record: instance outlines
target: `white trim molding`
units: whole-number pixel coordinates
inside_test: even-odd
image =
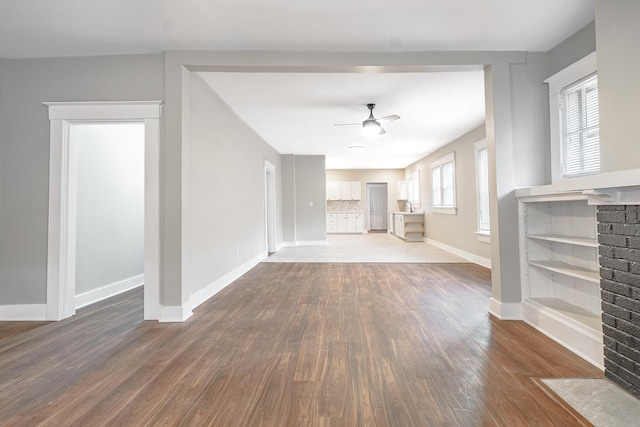
[[[47,320],[59,320],[72,316],[75,312],[75,212],[76,158],[70,136],[74,124],[126,121],[145,123],[145,200],[144,275],[145,279],[144,300],[144,319],[160,319],[161,258],[160,253],[160,149],[160,120],[162,116],[162,101],[144,101],[140,102],[124,101],[119,102],[44,102],[49,110],[50,136],[49,201],[47,279]]]
[[[190,296],[188,302],[181,306],[162,306],[161,311],[160,322],[184,322],[193,315],[193,310],[232,283],[267,257],[267,253],[263,252],[244,263]]]
[[[491,269],[491,259],[482,257],[460,249],[429,238],[424,238],[425,242],[459,256],[465,258],[471,262],[482,266]]]
[[[142,274],[91,290],[75,296],[75,305],[77,309],[103,300],[125,292],[139,287],[144,285],[144,274]]]
[[[501,320],[523,320],[523,314],[522,303],[519,302],[515,303],[504,303],[499,301],[492,297],[490,300],[489,312],[497,318]]]
[[[47,308],[46,304],[16,304],[14,305],[0,305],[0,321],[43,321],[47,320]]]

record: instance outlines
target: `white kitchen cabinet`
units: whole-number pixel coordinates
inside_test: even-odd
[[[597,230],[595,206],[588,205],[586,196],[579,192],[540,194],[522,189],[519,199],[520,245],[522,300],[523,319],[527,322],[599,367],[603,366],[602,322],[601,318]]]
[[[397,200],[408,200],[408,182],[405,180],[401,180],[403,181],[398,181],[397,186]]]
[[[326,191],[327,200],[361,200],[361,181],[340,181],[338,182],[327,182]]]
[[[338,182],[327,182],[326,196],[327,200],[340,200],[340,183]]]
[[[363,233],[364,231],[364,215],[359,213],[360,214],[355,214],[355,232],[358,233]]]
[[[335,213],[333,214],[327,214],[327,233],[364,233],[364,214],[360,213]]]
[[[408,213],[396,212],[394,215],[394,234],[401,239],[408,241],[423,241],[424,233],[424,213]]]
[[[361,182],[359,181],[352,181],[354,182],[350,182],[351,186],[351,200],[361,200]]]
[[[335,214],[327,214],[326,217],[326,232],[329,233],[336,233],[337,231],[337,219]]]

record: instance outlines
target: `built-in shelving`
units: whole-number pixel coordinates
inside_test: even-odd
[[[572,277],[595,283],[599,283],[599,273],[595,271],[554,260],[535,261],[529,260],[529,265]]]
[[[567,236],[556,234],[528,234],[526,238],[553,242],[564,243],[581,246],[598,248],[598,243],[597,239],[593,238],[576,237],[572,236]]]
[[[587,196],[580,192],[548,193],[541,191],[531,191],[519,197],[522,300],[523,319],[528,323],[597,366],[603,367],[602,327],[600,298],[597,230],[595,208],[587,203]]]

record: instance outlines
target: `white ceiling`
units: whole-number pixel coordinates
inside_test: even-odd
[[[311,73],[200,73],[203,78],[237,114],[271,145],[283,154],[325,154],[327,169],[344,168],[352,169],[371,168],[403,168],[482,123],[485,117],[483,71],[366,74],[344,73],[321,74]],[[333,126],[337,123],[360,123],[368,117],[367,103],[376,103],[374,117],[396,114],[400,116],[399,120],[383,125],[387,134],[368,138],[363,135],[361,126]],[[347,148],[352,145],[365,145],[362,152],[352,152]]]
[[[594,19],[594,0],[348,0],[232,0],[34,0],[0,1],[0,58],[11,58],[153,53],[172,50],[366,51],[386,52],[439,50],[548,51]],[[249,74],[229,73],[201,74],[207,82],[249,126],[282,153],[309,154],[326,154],[328,168],[402,168],[483,122],[484,108],[481,70],[451,73],[381,74]],[[358,156],[346,151],[348,145],[363,142],[358,127],[333,127],[334,123],[359,123],[367,117],[366,103],[376,103],[375,117],[397,114],[403,118],[386,126],[387,134],[379,138],[364,141],[365,151]]]

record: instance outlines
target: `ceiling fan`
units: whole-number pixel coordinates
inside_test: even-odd
[[[401,117],[397,115],[391,115],[383,117],[376,119],[373,115],[373,109],[375,108],[375,104],[371,103],[366,105],[370,112],[369,117],[361,123],[339,124],[335,124],[335,126],[351,126],[353,125],[362,126],[363,132],[367,135],[382,135],[386,133],[385,129],[380,125],[382,124],[397,120]]]

